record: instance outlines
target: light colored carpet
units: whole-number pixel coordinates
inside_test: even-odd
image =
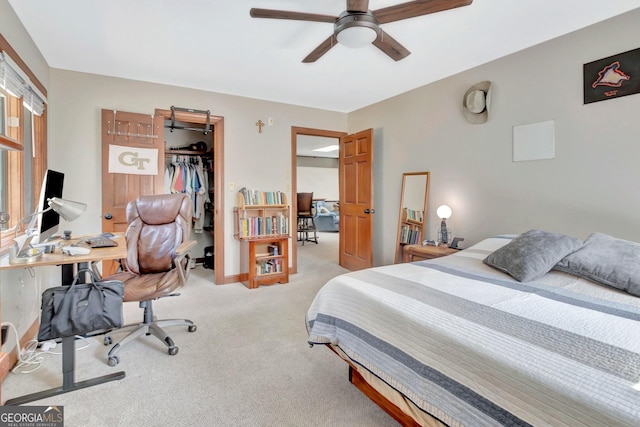
[[[394,421],[348,382],[347,365],[325,347],[308,345],[304,319],[306,311],[317,291],[329,278],[347,271],[338,266],[337,233],[319,233],[319,244],[298,244],[298,274],[290,275],[290,283],[249,290],[240,283],[219,286],[212,284],[213,271],[198,267],[193,270],[189,285],[181,290],[181,296],[154,301],[155,313],[160,318],[191,318],[199,328],[194,334],[181,327],[170,328],[170,334],[179,347],[178,355],[169,356],[164,347],[155,337],[143,337],[120,351],[120,364],[113,369],[106,364],[107,347],[103,346],[101,337],[90,338],[90,348],[76,351],[76,382],[123,370],[127,373],[124,379],[70,392],[26,405],[64,405],[65,427],[111,426],[395,426]],[[9,374],[3,385],[3,400],[62,385],[61,355],[47,354],[40,369],[30,374]],[[142,319],[137,303],[126,303],[125,322],[133,322]]]

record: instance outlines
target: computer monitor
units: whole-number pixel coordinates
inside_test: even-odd
[[[63,173],[47,169],[42,185],[38,204],[36,210],[43,211],[49,208],[47,200],[54,197],[62,198],[64,177]],[[37,224],[36,233],[32,244],[41,243],[55,234],[58,230],[60,219],[59,214],[52,210],[50,210],[41,214],[37,215]]]

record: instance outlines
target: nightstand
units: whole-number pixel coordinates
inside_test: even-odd
[[[410,245],[406,245],[403,250],[404,255],[403,260],[405,262],[410,262],[423,260],[436,258],[453,254],[459,251],[457,249],[453,249],[446,246],[436,246],[417,244]]]

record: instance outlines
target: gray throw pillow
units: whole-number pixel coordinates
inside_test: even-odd
[[[579,250],[567,256],[556,265],[554,269],[572,274],[602,284],[626,291],[632,295],[640,296],[640,243],[620,239],[601,233],[593,233],[587,239],[584,246]]]
[[[496,250],[484,259],[484,263],[508,274],[519,281],[524,282],[533,280],[547,273],[562,259],[582,246],[583,242],[572,237],[556,233],[535,229],[526,232],[513,239],[510,243]]]

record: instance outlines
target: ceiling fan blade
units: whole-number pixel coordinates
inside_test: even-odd
[[[309,63],[317,61],[319,58],[327,52],[334,46],[338,43],[336,36],[332,35],[312,51],[308,56],[303,59],[302,63]]]
[[[377,47],[394,60],[398,61],[404,58],[410,54],[410,51],[409,51],[397,41],[390,36],[381,29],[380,28],[378,36],[372,43],[373,45]]]
[[[408,2],[385,8],[379,9],[373,12],[379,23],[382,24],[443,11],[459,7],[470,5],[473,0],[419,0]]]
[[[369,1],[367,0],[347,0],[346,10],[350,12],[367,12],[368,10],[368,5]]]
[[[338,17],[334,16],[315,14],[311,13],[275,10],[256,8],[250,8],[250,16],[256,18],[284,19],[289,20],[297,20],[319,22],[335,23]]]

